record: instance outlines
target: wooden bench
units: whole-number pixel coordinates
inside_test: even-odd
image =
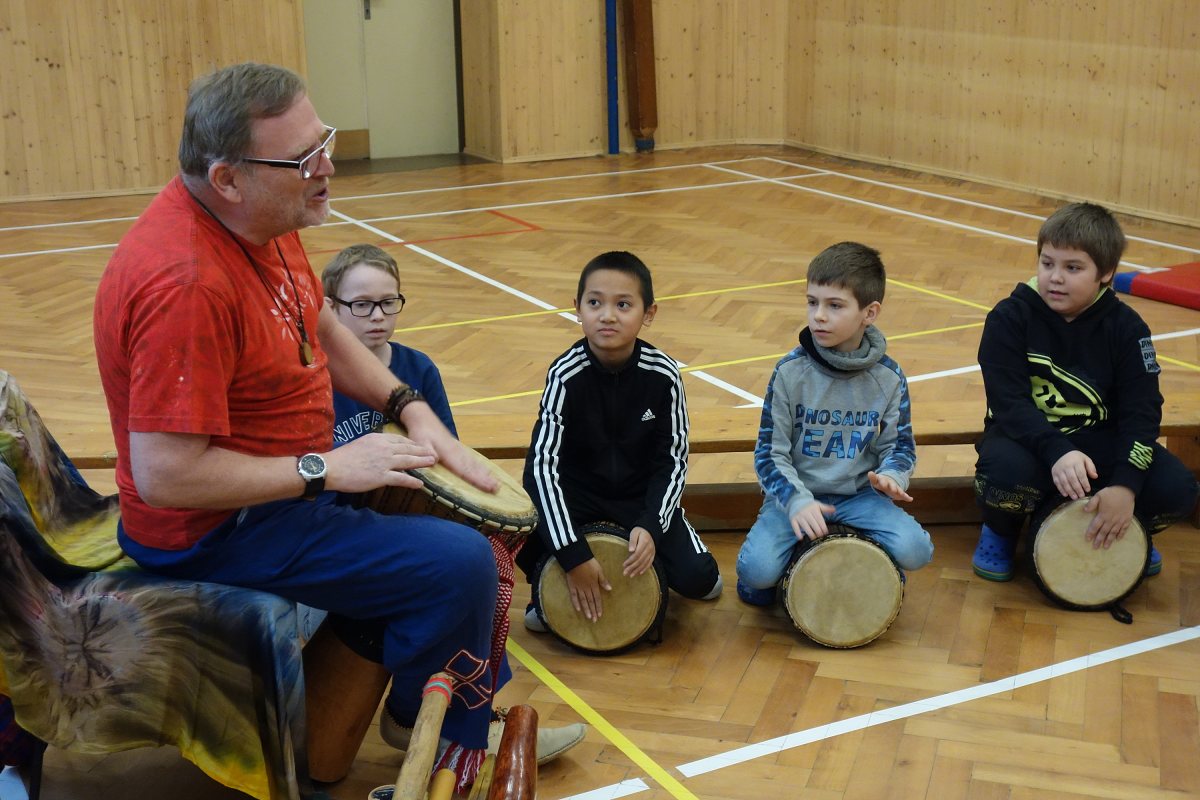
[[[747,529],[754,520],[762,499],[757,483],[751,480],[707,482],[688,482],[684,502],[689,518],[699,530]],[[756,442],[761,413],[759,408],[690,408],[692,455],[744,453],[748,463]],[[915,502],[906,508],[925,524],[977,522],[980,517],[974,501],[971,475],[922,476],[920,460],[910,490]],[[524,459],[534,418],[529,414],[460,414],[455,417],[462,440],[493,460]],[[914,436],[918,447],[973,445],[982,431],[983,408],[981,402],[948,400],[924,406],[914,418]],[[1166,446],[1194,472],[1200,475],[1200,390],[1171,398],[1164,404],[1161,436]],[[102,436],[95,434],[68,435],[59,442],[81,469],[111,469],[116,465],[111,437],[105,432]]]

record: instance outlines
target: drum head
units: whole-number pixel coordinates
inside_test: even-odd
[[[666,607],[666,586],[655,567],[632,579],[622,573],[622,564],[628,556],[628,538],[619,527],[602,524],[594,526],[585,526],[578,531],[584,536],[613,589],[603,596],[603,611],[599,621],[591,622],[573,608],[564,571],[553,556],[546,560],[539,576],[537,591],[543,621],[554,635],[568,645],[585,652],[595,654],[615,654],[639,642],[660,622]]]
[[[1124,535],[1107,549],[1096,549],[1083,537],[1095,514],[1083,510],[1090,498],[1083,498],[1065,504],[1054,510],[1038,529],[1033,546],[1033,561],[1038,582],[1050,597],[1068,606],[1081,609],[1103,609],[1130,594],[1141,581],[1149,555],[1150,544],[1148,536],[1135,517]]]
[[[486,467],[499,483],[499,490],[494,494],[478,489],[440,464],[408,471],[423,482],[424,488],[437,502],[478,523],[507,532],[528,533],[537,525],[537,515],[535,507],[520,483],[506,472],[474,450],[464,445],[472,459]],[[399,425],[388,423],[381,427],[381,432],[406,435],[406,431]]]
[[[886,631],[900,610],[904,588],[898,569],[882,547],[858,535],[830,534],[819,539],[800,554],[789,568],[784,578],[782,594],[787,612],[797,628],[812,640],[829,647],[850,648],[865,645]]]

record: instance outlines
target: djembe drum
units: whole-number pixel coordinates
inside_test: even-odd
[[[781,593],[787,614],[795,626],[810,639],[825,646],[837,648],[852,648],[866,645],[886,632],[899,612],[903,597],[903,582],[899,568],[881,546],[866,537],[843,526],[833,526],[834,531],[821,538],[798,545],[796,555],[786,572],[781,585]]]
[[[386,514],[420,514],[450,519],[478,529],[487,536],[496,535],[514,555],[537,524],[536,509],[520,483],[476,451],[468,447],[467,452],[475,461],[486,466],[499,483],[497,492],[491,493],[478,489],[440,464],[408,471],[422,482],[422,489],[410,489],[406,487],[381,487],[362,496],[357,505],[369,507]],[[389,422],[381,428],[380,432],[407,435],[402,427]]]
[[[346,776],[390,678],[381,663],[383,621],[360,621],[352,625],[343,620],[340,625],[325,625],[304,649],[310,775],[316,780],[330,783]],[[486,466],[500,486],[496,494],[480,490],[440,464],[407,471],[422,482],[422,488],[383,487],[359,496],[353,504],[388,514],[418,514],[450,519],[476,529],[502,546],[512,557],[537,524],[537,511],[519,483],[497,466],[471,448],[465,448],[473,459]],[[384,425],[381,432],[405,435],[404,428],[391,423]]]
[[[1091,498],[1082,498],[1062,504],[1048,515],[1038,528],[1034,538],[1032,555],[1036,583],[1049,598],[1067,608],[1079,610],[1107,610],[1121,622],[1132,623],[1132,615],[1119,604],[1135,590],[1143,578],[1150,552],[1150,538],[1135,517],[1124,534],[1107,548],[1095,548],[1084,536],[1095,515],[1083,510]]]
[[[612,522],[595,522],[580,527],[577,532],[585,538],[613,590],[603,597],[603,612],[599,620],[590,621],[572,606],[565,572],[552,556],[543,560],[535,587],[535,606],[543,623],[554,636],[573,648],[589,654],[608,655],[619,653],[654,635],[661,641],[661,627],[667,606],[667,586],[665,577],[657,563],[643,574],[630,578],[623,575],[623,562],[629,557],[629,533]]]

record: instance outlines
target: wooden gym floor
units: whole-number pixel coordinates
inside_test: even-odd
[[[909,576],[903,608],[891,630],[867,648],[842,652],[817,647],[795,632],[782,612],[750,608],[736,599],[734,563],[742,532],[706,533],[727,580],[727,592],[715,603],[671,601],[664,643],[610,658],[586,658],[520,625],[528,590],[518,585],[510,647],[515,679],[500,695],[502,704],[532,703],[546,726],[583,718],[593,724],[585,743],[539,773],[540,796],[547,798],[896,798],[1195,797],[1200,791],[1200,580],[1200,542],[1191,526],[1177,525],[1157,538],[1165,569],[1131,596],[1132,626],[1119,625],[1106,614],[1071,613],[1048,604],[1024,572],[1009,584],[989,584],[970,573],[974,527],[934,526],[935,562]],[[567,314],[582,264],[604,249],[629,249],[643,258],[654,273],[660,315],[644,337],[686,364],[689,407],[714,411],[759,403],[770,371],[804,324],[804,269],[826,245],[851,238],[881,249],[890,279],[880,326],[910,380],[916,429],[948,403],[984,403],[975,354],[985,312],[1034,271],[1037,226],[1060,203],[1016,191],[861,164],[782,147],[724,147],[517,165],[471,164],[427,170],[334,177],[333,214],[326,225],[303,233],[314,270],[349,243],[368,241],[390,248],[400,262],[407,298],[396,338],[435,357],[463,428],[487,431],[490,419],[533,418],[546,366],[581,334]],[[149,195],[0,205],[0,368],[13,373],[69,454],[97,455],[113,448],[91,343],[91,305],[97,280],[113,246],[150,199]],[[122,797],[129,782],[183,799],[233,797],[166,749],[95,758],[52,751],[47,757],[45,800]],[[1200,313],[1126,296],[1155,332],[1165,396],[1199,415]],[[1161,267],[1198,259],[1200,230],[1124,216],[1128,270]],[[371,730],[350,778],[327,789],[336,798],[363,798],[372,786],[393,781],[400,759]],[[970,447],[922,447],[916,475],[967,475],[973,465]],[[693,481],[752,480],[749,454],[694,456]],[[111,474],[97,470],[87,475],[100,490],[112,491]]]

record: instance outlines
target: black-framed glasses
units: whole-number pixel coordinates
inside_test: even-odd
[[[326,135],[320,145],[311,152],[297,160],[268,159],[251,157],[244,157],[241,161],[276,167],[298,169],[302,179],[307,180],[313,176],[319,168],[322,154],[331,160],[333,155],[335,146],[336,128],[325,126]]]
[[[385,298],[377,301],[365,300],[346,301],[340,298],[330,296],[331,300],[338,304],[349,308],[351,315],[364,318],[373,315],[376,306],[386,315],[395,315],[401,312],[406,302],[405,297],[399,293],[394,297]]]

